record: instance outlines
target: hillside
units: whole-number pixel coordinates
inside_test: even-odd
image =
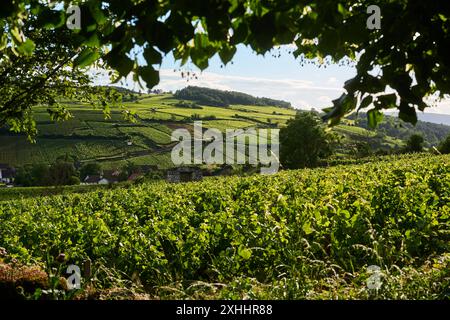
[[[450,126],[450,115],[446,114],[425,113],[419,113],[418,116],[419,119],[423,121]]]
[[[346,154],[350,153],[361,152],[361,148],[366,147],[373,151],[384,152],[393,152],[398,151],[404,147],[405,143],[412,134],[421,134],[424,138],[424,146],[428,148],[436,146],[450,134],[450,126],[428,122],[420,121],[414,126],[401,120],[395,116],[385,115],[383,120],[376,129],[370,129],[367,122],[367,118],[365,113],[360,113],[358,116],[352,115],[347,118],[342,120],[342,124],[335,127],[335,131],[338,132],[344,136],[342,144],[337,148]]]
[[[289,102],[262,97],[254,97],[244,93],[232,91],[225,91],[201,87],[189,86],[181,90],[175,91],[175,98],[195,101],[200,104],[210,105],[211,106],[226,107],[239,104],[243,105],[262,106],[270,106],[286,108],[293,108]]]
[[[395,116],[385,115],[384,120],[379,125],[376,131],[378,134],[382,134],[403,140],[407,140],[412,134],[417,133],[423,135],[427,147],[438,145],[450,132],[450,125],[440,124],[436,122],[422,120],[418,121],[416,125],[404,122]],[[366,114],[361,114],[357,119],[357,126],[367,129],[369,128],[367,120]],[[429,120],[437,121],[437,117],[436,118],[432,118]],[[446,115],[440,115],[443,120]]]
[[[194,109],[187,102],[175,98],[169,94],[153,95],[126,93],[123,106],[136,114],[136,121],[132,123],[124,119],[123,114],[124,109],[111,108],[110,119],[105,119],[103,112],[80,104],[70,103],[66,106],[73,115],[73,119],[63,122],[55,123],[50,120],[45,108],[36,108],[34,112],[37,120],[38,135],[36,144],[30,144],[24,136],[11,133],[5,128],[0,129],[0,162],[18,166],[26,163],[39,162],[49,163],[55,160],[58,156],[67,155],[72,155],[82,162],[96,160],[108,167],[118,167],[129,161],[138,164],[157,164],[164,168],[170,165],[171,133],[175,128],[185,128],[192,130],[193,120],[202,120],[205,128],[217,128],[221,130],[228,128],[239,128],[282,125],[295,114],[294,110],[267,106],[263,108],[256,106],[233,105],[225,108],[206,106],[199,106]]]
[[[120,168],[128,162],[139,165],[151,164],[166,168],[171,166],[170,153],[173,144],[170,139],[172,131],[177,128],[185,128],[192,130],[193,120],[202,120],[204,128],[217,128],[221,130],[228,128],[271,127],[282,127],[288,119],[294,116],[296,111],[292,109],[265,105],[251,105],[233,104],[225,107],[209,106],[186,100],[181,100],[170,94],[139,94],[131,91],[123,90],[123,106],[136,114],[134,123],[125,120],[122,113],[124,109],[112,108],[109,120],[105,118],[103,112],[80,104],[68,103],[67,107],[73,115],[72,119],[65,122],[54,123],[50,119],[45,108],[36,108],[34,112],[37,120],[38,135],[36,144],[30,144],[24,136],[11,133],[7,128],[0,129],[0,162],[16,166],[20,166],[29,163],[51,163],[59,156],[71,156],[82,162],[99,161],[104,168]],[[429,123],[419,122],[416,127],[398,125],[396,118],[387,117],[377,130],[368,130],[364,117],[355,121],[347,120],[333,129],[343,137],[342,144],[338,149],[338,156],[346,157],[357,153],[361,145],[367,144],[374,150],[397,150],[402,147],[403,141],[416,131],[424,135],[427,147],[435,145],[450,132],[450,127]]]

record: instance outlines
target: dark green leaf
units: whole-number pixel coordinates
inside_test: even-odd
[[[376,109],[372,109],[367,112],[367,116],[368,124],[370,128],[375,129],[379,123],[383,120],[383,113]]]
[[[98,51],[88,48],[86,48],[75,58],[74,62],[74,66],[76,67],[83,68],[91,64],[99,58],[99,55]]]
[[[232,60],[233,57],[236,51],[236,47],[227,45],[226,47],[225,45],[219,53],[221,60],[225,65]]]
[[[400,104],[399,111],[399,118],[406,122],[407,122],[411,123],[415,125],[417,122],[417,114],[415,108],[410,106],[405,102],[402,101]]]
[[[357,101],[356,96],[349,94],[342,94],[340,98],[333,100],[333,106],[322,118],[326,121],[332,126],[338,124],[343,116],[355,109]]]
[[[162,62],[162,57],[160,53],[152,47],[148,46],[144,49],[144,51],[143,55],[148,65],[159,64],[163,63]]]
[[[119,49],[112,49],[105,57],[106,62],[107,61],[108,65],[118,71],[120,76],[122,77],[126,77],[131,71],[133,69],[134,63],[129,57],[122,53],[117,50]]]
[[[248,26],[245,22],[242,22],[238,24],[236,28],[234,28],[233,37],[232,35],[230,43],[234,45],[240,43],[241,43],[245,41],[248,35],[249,31]]]
[[[35,48],[35,43],[30,39],[28,39],[24,42],[17,48],[20,53],[26,55],[31,55]]]
[[[97,23],[98,24],[102,24],[106,22],[107,20],[107,19],[105,15],[101,9],[99,5],[101,4],[100,0],[99,2],[93,2],[89,3],[89,9],[92,17]]]
[[[160,80],[159,75],[159,71],[155,70],[152,66],[146,66],[142,67],[139,67],[139,74],[146,83],[148,89],[152,88],[158,84]]]
[[[149,35],[147,35],[147,40],[150,45],[156,45],[162,52],[167,53],[173,49],[174,44],[174,40],[172,31],[163,23],[158,20],[152,27]]]
[[[376,93],[384,91],[386,85],[384,83],[380,78],[374,77],[368,74],[365,74],[362,78],[360,83],[357,88],[361,91],[363,92],[370,93]]]
[[[60,27],[64,25],[65,21],[65,12],[61,10],[56,10],[46,9],[39,14],[37,21],[37,25],[38,25],[43,28],[48,29],[52,29]]]
[[[358,110],[363,109],[364,109],[369,106],[372,103],[373,99],[373,98],[370,94],[369,96],[367,96],[362,100],[358,109]]]
[[[397,97],[395,93],[391,93],[393,94],[388,94],[382,95],[377,97],[375,104],[376,108],[379,109],[387,109],[394,108],[396,107],[396,103]]]

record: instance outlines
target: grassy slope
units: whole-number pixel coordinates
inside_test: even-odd
[[[214,120],[203,120],[203,127],[208,128],[217,128],[221,130],[228,128],[262,127],[270,122],[282,127],[289,118],[294,115],[296,111],[277,107],[233,105],[228,108],[205,106],[200,109],[181,108],[175,106],[180,101],[167,94],[159,95],[143,95],[135,102],[124,102],[124,107],[136,113],[138,119],[136,123],[126,122],[122,115],[123,109],[113,108],[109,119],[105,119],[102,110],[93,110],[86,106],[74,103],[67,105],[75,118],[65,122],[54,123],[50,120],[45,108],[36,108],[35,113],[39,134],[36,145],[32,145],[22,136],[13,135],[4,129],[0,134],[0,162],[18,166],[28,163],[52,163],[58,156],[75,155],[82,161],[99,160],[105,168],[119,168],[127,162],[139,164],[155,164],[165,168],[170,166],[169,155],[171,146],[170,135],[173,129],[183,127],[192,129],[192,121],[188,119],[194,114],[204,117],[216,116]],[[338,133],[344,136],[344,143],[349,146],[356,141],[370,141],[377,148],[401,148],[403,141],[390,136],[376,137],[376,132],[345,123],[334,128]],[[352,149],[344,146],[342,152],[347,152]],[[134,142],[131,146],[127,145],[127,141]]]
[[[293,115],[296,111],[273,107],[260,107],[234,106],[230,108],[224,108],[203,106],[203,109],[193,109],[174,107],[180,101],[169,95],[142,95],[137,102],[124,102],[125,108],[136,113],[138,119],[136,123],[132,123],[125,121],[119,108],[111,109],[111,119],[105,119],[102,110],[93,110],[79,104],[69,104],[68,108],[75,117],[67,122],[53,123],[49,118],[44,108],[36,108],[35,113],[39,133],[36,144],[32,145],[22,136],[12,135],[4,130],[0,136],[0,162],[12,164],[16,166],[36,162],[48,163],[54,161],[59,155],[75,155],[82,161],[100,160],[105,167],[119,167],[129,161],[139,164],[157,164],[164,168],[170,166],[168,160],[171,142],[170,136],[173,129],[182,127],[191,128],[192,121],[182,122],[194,114],[198,114],[202,117],[215,116],[215,120],[203,120],[203,127],[208,128],[217,128],[221,130],[228,128],[242,128],[259,126],[263,123],[267,123],[269,119],[283,125],[289,117]],[[127,146],[127,141],[133,141],[133,146]]]

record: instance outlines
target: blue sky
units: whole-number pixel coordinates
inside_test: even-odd
[[[240,91],[254,95],[286,100],[292,103],[294,107],[307,109],[313,108],[321,108],[330,105],[332,99],[339,97],[342,92],[342,86],[344,81],[354,76],[355,72],[353,68],[333,65],[323,69],[313,65],[300,66],[300,60],[295,59],[293,55],[288,53],[289,47],[272,50],[272,54],[281,56],[274,58],[270,52],[264,56],[255,54],[251,49],[240,45],[232,62],[221,68],[222,64],[218,56],[213,57],[208,68],[201,73],[191,62],[184,66],[182,70],[190,70],[196,73],[198,80],[193,79],[187,80],[181,78],[180,72],[173,72],[173,69],[179,69],[179,64],[175,62],[171,55],[166,56],[161,67],[161,82],[158,87],[167,90],[179,89],[187,85],[198,85],[220,89]]]
[[[345,81],[353,77],[356,73],[355,68],[351,66],[330,65],[325,68],[319,68],[315,65],[309,64],[301,66],[299,59],[295,59],[293,55],[288,52],[291,48],[287,46],[271,51],[276,55],[280,54],[279,58],[274,58],[269,52],[264,56],[255,54],[250,48],[240,45],[233,60],[233,64],[229,64],[221,68],[222,64],[218,56],[213,57],[207,69],[201,72],[190,61],[180,69],[179,62],[175,62],[171,53],[164,57],[160,70],[160,83],[156,88],[173,91],[191,85],[243,92],[257,96],[285,100],[291,102],[295,108],[306,109],[316,108],[321,109],[331,105],[331,100],[338,98],[343,92],[343,85]],[[450,114],[450,100],[441,101],[435,108],[431,108],[426,112]],[[195,72],[198,78],[188,80],[181,77],[181,71]],[[139,89],[131,80],[124,82],[127,87]]]

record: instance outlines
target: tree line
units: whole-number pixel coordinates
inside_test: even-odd
[[[251,95],[234,91],[226,91],[194,86],[187,86],[189,87],[176,91],[174,95],[178,99],[195,101],[196,103],[210,106],[227,107],[234,104],[241,105],[273,106],[285,108],[292,108],[291,103],[286,101],[278,100],[262,97],[255,97]]]
[[[40,163],[28,164],[17,168],[14,184],[23,187],[40,186],[51,186],[78,185],[82,182],[89,176],[102,176],[105,172],[99,162],[91,162],[80,165],[78,161],[73,157],[69,156],[60,156],[52,164]],[[122,182],[127,181],[132,174],[139,174],[149,180],[162,179],[163,173],[159,170],[144,171],[142,167],[130,162],[128,162],[119,169],[109,171],[119,171],[115,182]]]
[[[450,133],[449,126],[429,122],[419,121],[414,125],[402,121],[392,116],[384,115],[383,119],[384,120],[377,125],[377,132],[403,140],[407,140],[412,134],[419,134],[424,138],[424,142],[426,146],[438,145]],[[359,115],[352,115],[348,117],[348,119],[355,120],[358,126],[366,129],[370,129],[367,119],[364,113]]]
[[[18,168],[16,172],[15,184],[25,187],[36,186],[51,186],[72,185],[76,185],[80,184],[80,178],[79,173],[75,167],[74,162],[68,159],[68,157],[60,157],[53,163],[51,165],[42,163],[37,163],[23,166]]]

